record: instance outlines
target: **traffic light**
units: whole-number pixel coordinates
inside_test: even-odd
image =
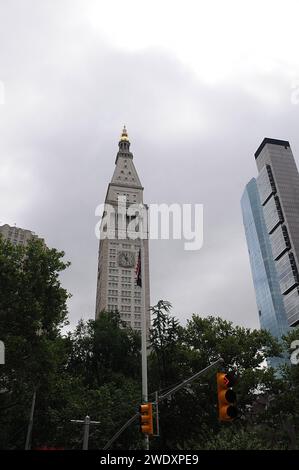
[[[145,434],[152,435],[153,435],[153,418],[152,403],[145,403],[140,405],[139,409],[140,417],[140,431]]]
[[[219,415],[219,421],[231,421],[235,419],[238,415],[238,411],[236,405],[236,395],[232,388],[235,384],[237,380],[235,374],[231,372],[229,373],[224,373],[220,372],[222,373],[217,373],[217,384]]]

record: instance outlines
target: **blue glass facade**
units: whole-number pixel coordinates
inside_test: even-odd
[[[244,225],[248,248],[252,274],[255,291],[260,323],[261,328],[269,331],[275,337],[279,339],[289,331],[285,308],[279,284],[278,277],[272,252],[269,234],[266,225],[256,180],[254,177],[246,186],[241,201],[241,205]],[[281,358],[270,358],[269,365],[276,367],[286,361]],[[271,193],[270,187],[269,194]]]

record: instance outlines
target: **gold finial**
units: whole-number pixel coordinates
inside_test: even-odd
[[[119,140],[124,141],[129,141],[127,130],[125,124],[122,132],[121,139]]]

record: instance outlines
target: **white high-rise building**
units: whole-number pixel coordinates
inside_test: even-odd
[[[101,239],[99,245],[98,272],[96,306],[96,319],[102,311],[118,311],[122,321],[136,330],[141,330],[141,316],[145,308],[148,329],[150,324],[150,312],[149,261],[148,239],[133,239],[127,235],[124,239],[120,237],[120,221],[123,215],[119,209],[119,198],[126,198],[125,209],[134,204],[143,204],[143,188],[133,162],[133,155],[130,151],[130,144],[125,126],[119,142],[119,150],[116,157],[114,172],[106,193],[105,204],[115,209],[113,221],[116,237],[107,236]],[[135,272],[141,245],[143,254],[142,265],[142,287],[136,285]],[[131,217],[125,216],[125,228],[131,221]]]
[[[33,232],[29,230],[20,228],[15,226],[11,226],[7,224],[0,226],[0,234],[2,234],[3,238],[6,240],[10,241],[12,244],[17,245],[25,245],[33,238],[38,238],[36,234]]]

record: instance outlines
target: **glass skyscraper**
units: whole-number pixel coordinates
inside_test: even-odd
[[[288,325],[293,327],[299,324],[299,175],[289,142],[270,138],[265,138],[255,153],[255,157],[258,170],[257,184],[267,230],[269,236],[280,288],[283,298]]]
[[[257,185],[257,181],[254,177],[246,186],[241,201],[241,205],[246,238],[247,242],[258,311],[260,324],[261,328],[269,331],[275,338],[280,339],[289,330],[283,298],[280,288],[277,272],[263,210]],[[285,359],[281,358],[270,358],[269,365],[276,367],[281,364],[285,363]]]

